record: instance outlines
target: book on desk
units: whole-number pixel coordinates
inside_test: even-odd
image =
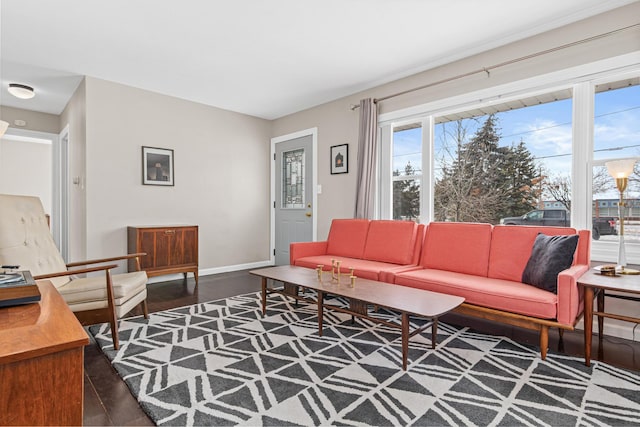
[[[37,285],[30,272],[31,271],[13,271],[0,273],[0,307],[4,307],[16,305],[32,303],[40,301],[41,296]]]

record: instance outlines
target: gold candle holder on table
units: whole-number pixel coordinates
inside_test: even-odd
[[[317,278],[319,282],[322,282],[322,277],[323,265],[317,265],[316,272],[317,270]]]
[[[340,282],[340,267],[341,261],[332,259],[332,276],[331,281],[339,284]]]
[[[355,282],[357,277],[353,275],[351,275],[350,278],[350,286],[351,288],[355,287]]]

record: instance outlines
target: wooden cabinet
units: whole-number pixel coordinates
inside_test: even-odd
[[[183,273],[186,279],[188,272],[193,272],[197,287],[198,281],[198,226],[190,225],[178,225],[174,226],[128,226],[128,253],[146,252],[146,256],[140,257],[141,267],[150,277],[168,274]],[[129,260],[129,271],[136,271],[135,260]]]
[[[83,369],[84,346],[89,344],[89,337],[67,305],[50,281],[39,281],[38,286],[41,296],[40,302],[10,307],[0,308],[0,425],[82,425],[83,421],[84,376]]]

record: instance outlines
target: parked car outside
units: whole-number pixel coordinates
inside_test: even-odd
[[[521,216],[502,218],[499,224],[510,225],[525,225],[548,226],[570,227],[570,215],[569,211],[562,209],[542,209],[531,211]],[[617,219],[614,217],[600,217],[593,218],[592,227],[592,235],[593,239],[598,240],[601,235],[617,235],[616,223]]]

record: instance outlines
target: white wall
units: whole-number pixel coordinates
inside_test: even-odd
[[[86,77],[86,238],[88,259],[126,253],[126,226],[133,225],[194,224],[199,226],[199,262],[202,273],[222,267],[253,264],[269,260],[269,156],[271,123],[265,120],[93,78]],[[142,146],[174,149],[175,187],[142,185]]]
[[[78,261],[90,259],[87,255],[87,232],[86,228],[87,218],[86,193],[85,188],[86,174],[86,83],[83,79],[60,117],[59,128],[61,130],[68,126],[69,133],[68,152],[68,172],[69,180],[66,184],[69,190],[68,195],[69,211],[68,262]],[[73,184],[74,177],[78,179],[77,183]]]
[[[1,114],[0,117],[9,123],[10,128],[19,129],[57,134],[60,130],[59,123],[59,117],[58,115],[27,110],[4,106],[0,107]],[[16,119],[26,123],[22,126],[16,126],[15,123]]]
[[[45,212],[51,215],[52,197],[52,143],[27,142],[13,139],[6,135],[0,141],[0,193],[5,194],[28,195],[36,196],[41,199]]]

